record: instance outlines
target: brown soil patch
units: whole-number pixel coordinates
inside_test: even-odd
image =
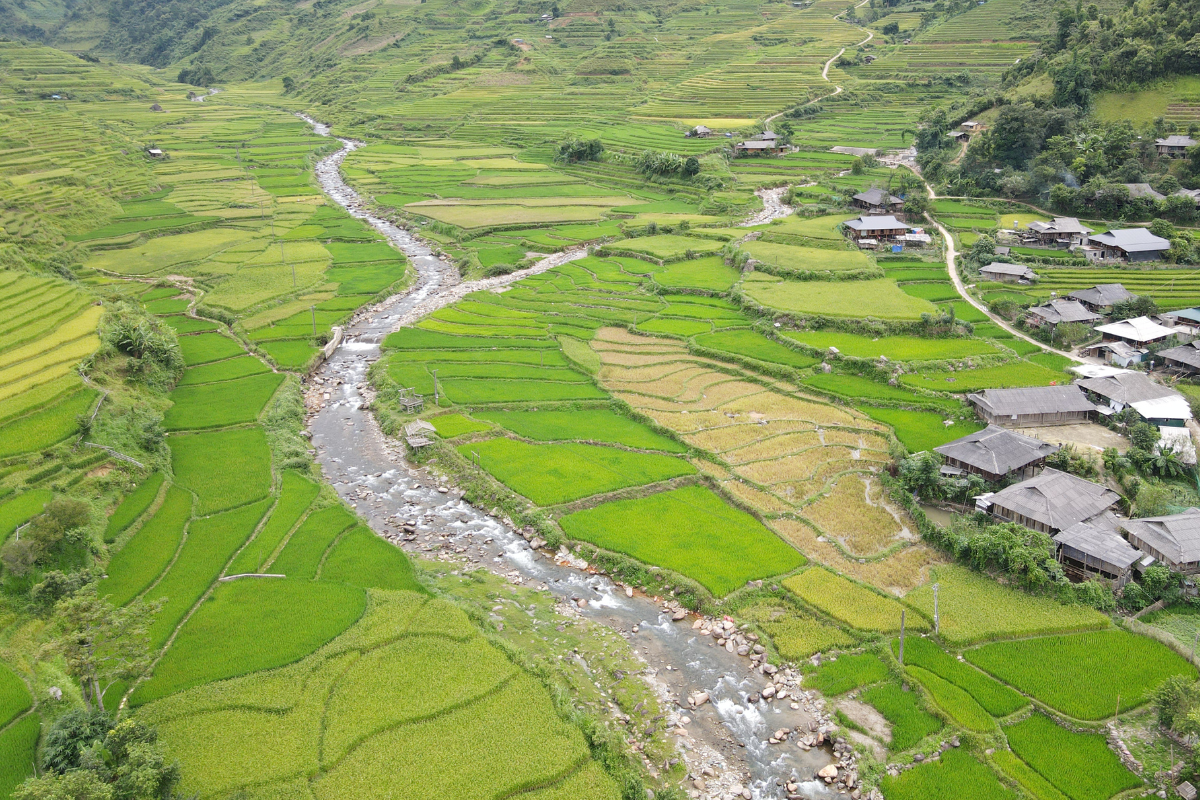
[[[91,470],[87,473],[87,477],[93,478],[106,476],[112,472],[115,468],[112,464],[105,463]]]
[[[928,580],[929,567],[948,562],[943,555],[923,543],[907,546],[878,561],[849,558],[836,545],[820,536],[808,525],[797,520],[779,519],[768,521],[768,525],[807,556],[848,576],[900,597]]]
[[[837,702],[837,707],[849,718],[863,727],[871,737],[876,737],[887,742],[891,742],[891,726],[883,716],[873,707],[855,699],[845,698]]]

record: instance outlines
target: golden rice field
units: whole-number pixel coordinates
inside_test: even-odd
[[[724,469],[696,465],[719,481],[731,494],[764,514],[778,514],[798,508],[807,498],[820,493],[831,479],[845,472],[871,472],[889,459],[879,425],[849,409],[837,408],[808,397],[795,395],[791,385],[761,380],[724,365],[722,372],[712,368],[713,361],[690,355],[684,346],[614,328],[600,328],[590,345],[602,362],[598,377],[604,388],[639,412],[680,435],[690,445],[711,452],[729,466]],[[824,437],[835,430],[837,445]],[[633,364],[629,357],[634,350],[641,354]]]

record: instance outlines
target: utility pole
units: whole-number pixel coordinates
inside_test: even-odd
[[[435,399],[435,407],[440,405],[438,398],[437,378],[437,374],[438,370],[434,369],[435,370],[431,370],[433,378],[433,384]]]
[[[935,636],[939,636],[939,617],[938,596],[939,584],[935,582],[933,585],[934,599],[934,611],[933,618],[935,625]]]
[[[316,336],[317,330],[315,316],[315,305],[311,305],[310,310],[312,315],[313,335]]]
[[[905,627],[905,615],[906,617],[905,609],[901,609],[900,637],[899,642],[899,662],[902,667],[904,664],[904,649]]]
[[[1193,644],[1191,652],[1191,658],[1194,663],[1197,644],[1200,641],[1200,629],[1198,629],[1194,638]]]

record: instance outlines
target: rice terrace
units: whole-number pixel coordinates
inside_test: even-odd
[[[1199,796],[1200,758],[1200,7],[1196,0],[646,0],[97,0],[0,3],[0,800],[417,800],[1116,800]]]

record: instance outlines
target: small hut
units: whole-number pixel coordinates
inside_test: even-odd
[[[153,103],[150,108],[150,112],[163,112],[164,110],[159,103]]]
[[[423,420],[416,420],[405,425],[406,442],[414,449],[419,449],[431,445],[434,441],[428,437],[431,434],[435,434],[436,430],[433,425]]]

